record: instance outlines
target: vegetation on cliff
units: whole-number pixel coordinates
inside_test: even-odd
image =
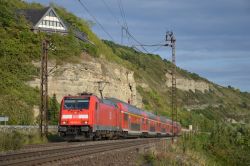
[[[5,115],[10,117],[8,124],[33,124],[37,123],[33,116],[33,105],[39,105],[39,89],[28,86],[26,82],[39,75],[39,69],[32,64],[32,61],[39,61],[41,53],[41,43],[44,38],[48,38],[52,42],[56,49],[49,50],[49,59],[62,63],[66,62],[77,63],[81,57],[81,52],[86,52],[95,58],[103,58],[121,65],[135,72],[135,78],[138,85],[137,90],[142,97],[144,108],[157,114],[171,116],[170,101],[171,89],[166,86],[166,78],[165,74],[170,72],[172,64],[166,60],[157,55],[147,54],[137,51],[132,48],[116,44],[110,41],[102,41],[91,31],[89,22],[79,18],[62,8],[55,6],[57,13],[68,23],[86,33],[94,45],[80,41],[74,37],[73,33],[64,36],[56,34],[34,33],[30,30],[30,23],[23,17],[17,14],[18,9],[33,8],[42,8],[42,5],[34,3],[28,3],[18,0],[1,0],[0,3],[0,104],[0,115]],[[235,162],[222,157],[226,155],[233,156],[234,153],[238,153],[243,156],[249,152],[246,148],[249,147],[249,143],[242,142],[246,137],[249,141],[249,127],[243,124],[249,123],[250,119],[250,94],[246,92],[242,92],[231,87],[221,87],[193,73],[177,68],[177,76],[185,78],[205,82],[210,85],[210,89],[204,92],[198,91],[183,91],[178,89],[177,93],[178,99],[178,113],[181,124],[186,127],[191,124],[197,129],[203,132],[211,132],[209,139],[199,139],[196,141],[202,145],[202,151],[207,152],[211,152],[211,155],[217,159],[222,158],[222,163]],[[56,117],[58,109],[58,104],[53,97],[50,101],[50,120],[51,124],[56,124]],[[228,120],[235,120],[243,125],[238,127],[229,124]],[[217,128],[213,126],[220,123],[226,125],[221,125]],[[238,161],[246,161],[241,156]],[[188,147],[195,151],[199,151],[199,149]],[[227,144],[220,139],[227,140]],[[238,140],[229,140],[234,137]],[[230,131],[223,135],[224,131]],[[145,83],[147,87],[142,86]]]
[[[63,8],[55,6],[56,11],[66,22],[86,33],[90,39],[95,45],[83,42],[75,38],[71,32],[65,36],[57,34],[48,35],[44,33],[35,34],[30,29],[30,23],[23,17],[17,14],[18,9],[33,8],[42,8],[41,4],[31,3],[26,3],[18,0],[8,1],[2,0],[0,4],[1,43],[0,48],[0,71],[2,78],[0,85],[1,104],[0,105],[1,114],[12,116],[15,115],[23,118],[11,118],[10,124],[28,124],[33,123],[32,117],[29,117],[33,106],[39,103],[38,89],[30,88],[25,82],[39,75],[39,69],[32,65],[31,61],[40,59],[41,51],[41,41],[46,37],[51,41],[56,49],[50,50],[49,54],[49,58],[57,61],[57,63],[70,62],[77,63],[82,52],[86,52],[95,57],[105,58],[124,66],[135,72],[136,80],[139,83],[137,89],[142,96],[145,109],[164,115],[170,115],[170,89],[166,85],[166,78],[165,74],[170,72],[171,67],[171,63],[157,55],[147,54],[140,52],[128,47],[119,45],[109,41],[102,41],[91,31],[89,22],[79,18],[68,12]],[[194,113],[204,110],[204,113],[208,112],[215,107],[217,119],[221,119],[232,118],[238,120],[243,118],[249,120],[250,95],[231,88],[226,88],[218,86],[200,77],[196,74],[177,68],[177,75],[189,79],[203,81],[211,85],[211,89],[203,93],[199,91],[194,92],[178,90],[178,104],[180,108],[198,105],[207,105],[206,109],[198,109]],[[189,114],[186,110],[180,111],[180,115],[183,123],[186,127]],[[150,87],[145,89],[140,86],[140,83],[145,83]],[[20,116],[15,114],[17,109],[22,110]],[[11,103],[11,107],[7,106]]]
[[[41,43],[44,38],[49,39],[55,49],[49,49],[49,59],[54,60],[58,63],[68,62],[77,63],[79,60],[82,52],[86,52],[95,57],[99,57],[103,54],[108,55],[107,58],[113,56],[112,60],[118,61],[114,54],[108,54],[110,49],[100,40],[96,37],[90,29],[88,22],[78,18],[64,9],[63,8],[55,7],[56,10],[63,19],[72,25],[85,32],[86,32],[90,40],[95,43],[95,47],[89,43],[85,43],[75,38],[71,32],[67,35],[52,34],[50,35],[43,33],[34,33],[30,30],[31,24],[22,16],[18,14],[18,10],[23,9],[38,8],[38,9],[43,7],[42,5],[34,3],[28,3],[18,0],[6,1],[8,0],[2,0],[0,3],[0,74],[1,78],[0,87],[0,115],[10,116],[8,124],[34,124],[36,122],[33,116],[33,105],[39,105],[39,88],[32,88],[26,84],[26,82],[39,75],[39,69],[32,64],[32,61],[36,61],[40,60],[41,52]]]

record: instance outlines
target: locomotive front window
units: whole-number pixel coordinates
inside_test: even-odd
[[[82,99],[72,98],[68,98],[64,100],[64,109],[72,110],[76,110],[87,109],[89,108],[89,99]]]

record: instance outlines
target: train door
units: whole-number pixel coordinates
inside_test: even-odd
[[[98,118],[99,120],[98,115],[98,109],[97,111],[98,107],[98,102],[95,102],[95,108],[93,112],[94,116],[93,117],[93,124],[98,124]],[[95,125],[93,125],[93,129],[95,132],[96,128],[95,130]]]
[[[115,121],[116,125],[115,123],[116,126],[115,126],[117,130],[120,130],[122,128],[121,117],[121,109],[118,104],[114,104],[115,108],[115,117],[116,115]]]
[[[150,120],[146,119],[146,130],[149,131],[149,121]]]
[[[123,112],[122,114],[123,118],[123,127],[124,129],[128,129],[129,125],[128,126],[129,122],[129,117],[127,113]]]
[[[141,131],[144,132],[145,130],[146,119],[143,117],[141,117]]]
[[[120,108],[118,111],[118,115],[119,123],[118,121],[119,124],[119,128],[122,129],[122,120],[123,122],[122,117],[122,113]]]
[[[132,116],[128,115],[128,129],[131,130],[131,117]]]
[[[119,129],[120,129],[120,111],[118,107],[116,107],[115,111],[116,117],[115,122],[116,120],[116,128]]]
[[[114,127],[117,131],[118,123],[118,110],[115,104],[114,106],[113,115]]]

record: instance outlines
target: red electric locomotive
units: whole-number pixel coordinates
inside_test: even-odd
[[[72,140],[81,139],[112,139],[122,137],[141,137],[164,136],[172,135],[172,121],[163,117],[157,116],[149,112],[144,111],[129,104],[114,98],[110,98],[100,99],[96,96],[91,94],[83,94],[78,96],[65,96],[62,100],[61,105],[59,125],[58,132],[59,130],[60,135],[67,139]],[[174,130],[175,134],[180,133],[180,124],[175,122],[174,123]]]

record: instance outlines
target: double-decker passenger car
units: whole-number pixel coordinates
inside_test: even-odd
[[[174,134],[177,135],[180,133],[180,124],[174,121],[174,125],[172,128],[172,121],[164,117],[155,115],[154,114],[140,109],[136,107],[124,102],[114,98],[110,98],[100,99],[96,96],[91,94],[84,94],[77,96],[65,96],[62,100],[61,104],[59,126],[58,130],[61,136],[71,140],[76,139],[112,139],[122,137],[147,137],[166,136],[170,136]]]

